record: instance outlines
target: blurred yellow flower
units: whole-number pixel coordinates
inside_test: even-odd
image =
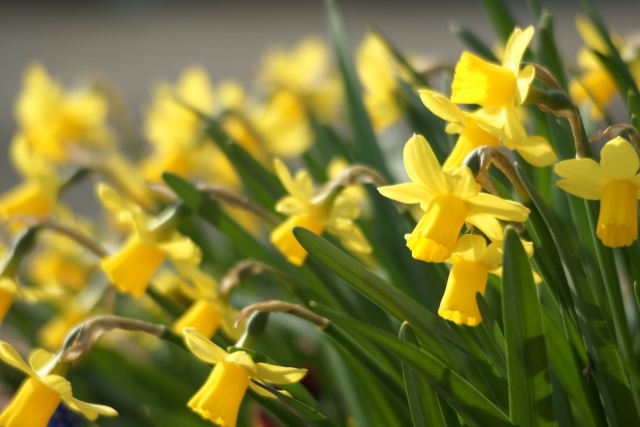
[[[21,371],[29,376],[22,384],[10,403],[0,415],[0,424],[4,427],[46,427],[51,417],[60,403],[64,402],[71,410],[81,413],[90,420],[95,420],[99,415],[108,416],[116,416],[117,412],[111,407],[83,402],[73,397],[71,384],[66,378],[50,373],[56,364],[55,355],[42,349],[36,350],[31,354],[28,365],[12,346],[5,342],[0,342],[0,359],[7,364]]]
[[[307,370],[254,362],[250,355],[243,351],[237,351],[230,354],[207,339],[194,328],[187,328],[183,331],[186,345],[193,354],[204,362],[215,366],[205,383],[191,399],[187,404],[190,408],[204,418],[225,427],[235,427],[240,405],[246,391],[249,387],[255,392],[265,397],[274,397],[274,395],[255,384],[266,382],[277,384],[288,384],[300,381],[306,374]]]
[[[33,64],[27,69],[24,79],[24,86],[16,103],[15,114],[20,127],[16,138],[23,138],[36,154],[56,163],[65,163],[68,159],[68,151],[71,146],[78,145],[93,147],[106,147],[115,141],[112,132],[106,123],[108,108],[107,102],[104,96],[90,87],[75,88],[67,92],[60,83],[51,80],[45,68],[39,64]]]
[[[18,287],[14,281],[6,277],[0,277],[0,327],[2,323],[14,300],[14,298],[18,291]]]
[[[600,210],[596,233],[605,246],[612,247],[629,246],[638,238],[638,199],[640,195],[640,175],[638,171],[640,164],[637,152],[629,142],[621,137],[616,137],[605,144],[600,153],[601,159],[599,164],[592,159],[586,158],[566,160],[555,165],[554,172],[564,179],[557,182],[558,186],[567,192],[576,196],[590,200],[600,200]]]
[[[418,203],[425,212],[412,233],[407,236],[407,245],[412,251],[413,257],[428,262],[442,262],[450,257],[463,225],[467,222],[475,226],[492,240],[497,240],[502,233],[502,229],[497,219],[522,222],[528,218],[529,210],[518,203],[502,199],[486,193],[478,193],[476,183],[470,170],[466,166],[442,170],[428,142],[421,135],[414,135],[406,144],[404,150],[404,163],[409,177],[413,182],[378,188],[379,192],[384,196],[403,203],[410,204]]]
[[[294,179],[283,162],[276,160],[275,165],[277,175],[289,194],[278,201],[276,210],[290,217],[271,232],[271,241],[278,250],[292,263],[299,266],[306,260],[307,253],[295,238],[292,232],[292,228],[297,226],[305,228],[319,235],[326,231],[336,236],[347,249],[357,252],[370,253],[371,248],[359,227],[353,222],[359,217],[360,211],[357,200],[343,192],[319,199],[314,197],[313,190],[313,184],[307,170],[299,170]]]
[[[507,139],[512,144],[516,144],[527,139],[524,128],[516,114],[516,106],[523,104],[535,75],[534,66],[528,65],[520,70],[521,59],[534,33],[533,26],[523,30],[516,28],[507,43],[503,59],[500,65],[488,62],[468,52],[463,53],[456,67],[452,87],[451,102],[465,104],[477,104],[483,107],[483,120],[504,133],[505,139],[502,143],[508,146]]]
[[[420,97],[427,108],[444,120],[450,122],[445,129],[447,133],[456,133],[460,135],[455,147],[443,165],[443,168],[456,167],[461,166],[465,158],[473,149],[487,145],[497,148],[501,141],[506,148],[517,151],[527,162],[535,166],[547,166],[553,164],[557,158],[552,148],[546,139],[538,136],[526,136],[525,139],[513,140],[505,137],[503,132],[482,119],[485,115],[483,109],[470,113],[461,110],[446,97],[436,92],[428,90],[419,90]]]

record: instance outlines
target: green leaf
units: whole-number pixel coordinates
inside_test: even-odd
[[[566,91],[568,87],[567,80],[561,56],[557,48],[557,44],[555,40],[552,15],[545,10],[538,20],[538,43],[537,60],[550,71],[560,84]]]
[[[514,29],[516,23],[506,3],[502,0],[483,0],[482,2],[490,20],[496,33],[502,42],[506,43]]]
[[[437,395],[424,379],[417,377],[415,372],[408,363],[404,362],[402,364],[404,382],[414,427],[446,427],[446,425]],[[405,322],[402,324],[399,335],[401,340],[418,347],[419,343],[409,324]]]
[[[334,0],[327,0],[327,9],[329,29],[329,33],[346,96],[347,109],[352,136],[354,143],[354,160],[372,166],[388,179],[390,174],[362,99],[362,88],[357,76],[348,44],[348,39],[341,14]]]
[[[640,421],[626,375],[623,369],[620,357],[610,335],[599,306],[594,296],[589,280],[582,267],[582,263],[567,245],[568,239],[557,221],[539,197],[529,181],[523,173],[519,165],[516,165],[516,170],[533,203],[541,215],[552,237],[565,271],[580,329],[586,348],[593,363],[600,375],[594,375],[609,423],[615,426],[621,426],[640,425]]]
[[[514,426],[507,416],[480,392],[457,373],[456,369],[446,365],[430,351],[402,341],[387,332],[372,327],[343,314],[317,304],[312,304],[312,309],[321,315],[328,318],[342,327],[364,335],[385,348],[412,368],[419,375],[425,378],[438,393],[448,404],[472,425],[481,427],[490,426],[494,427],[507,426]]]
[[[490,49],[479,37],[466,27],[460,24],[454,23],[449,25],[450,31],[459,38],[470,51],[482,57],[490,62],[498,63],[500,62]]]
[[[553,409],[545,341],[539,304],[530,264],[526,253],[514,228],[508,227],[505,234],[503,250],[504,255],[503,272],[502,304],[507,355],[507,363],[509,387],[509,406],[511,419],[520,427],[553,425]]]

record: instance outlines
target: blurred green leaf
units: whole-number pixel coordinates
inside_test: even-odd
[[[449,25],[450,31],[457,36],[470,51],[490,62],[496,63],[500,62],[492,51],[479,37],[466,27],[463,25],[454,23]]]
[[[515,21],[509,10],[507,3],[502,0],[482,0],[482,2],[493,27],[501,42],[506,43],[514,29],[516,25]]]

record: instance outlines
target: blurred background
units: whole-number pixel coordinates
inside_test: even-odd
[[[28,64],[38,60],[58,79],[67,80],[79,72],[97,72],[120,87],[131,110],[138,119],[147,103],[152,84],[161,79],[173,79],[187,64],[200,63],[207,68],[214,82],[226,77],[235,77],[248,82],[257,68],[265,50],[274,45],[293,46],[299,38],[311,34],[326,37],[324,2],[320,0],[234,1],[202,0],[120,0],[102,1],[59,0],[53,1],[0,2],[0,145],[3,155],[15,129],[13,105],[21,87],[22,74]],[[491,45],[494,38],[480,1],[462,0],[449,1],[407,0],[345,0],[340,2],[347,24],[352,45],[355,50],[369,25],[375,25],[402,49],[409,52],[427,53],[442,59],[456,60],[463,46],[448,30],[452,22],[464,23]],[[568,63],[573,63],[580,41],[574,26],[574,17],[581,9],[580,1],[540,1],[554,14],[558,41]],[[635,31],[640,10],[640,3],[620,0],[595,2],[606,23],[623,35]],[[524,1],[512,2],[512,11],[521,25],[533,24]],[[3,161],[0,176],[6,189],[5,179],[13,180]]]

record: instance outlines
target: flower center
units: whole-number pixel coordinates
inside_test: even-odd
[[[484,265],[478,262],[461,260],[454,263],[451,268],[444,295],[439,308],[438,314],[445,319],[452,321],[457,324],[465,324],[469,326],[477,326],[482,320],[476,301],[476,293],[480,292],[483,296],[485,291],[488,274],[488,268]]]
[[[240,405],[250,381],[248,370],[234,364],[223,361],[217,364],[204,384],[188,403],[189,407],[204,418],[209,420],[224,427],[235,427]]]
[[[61,401],[61,395],[52,389],[42,383],[35,378],[30,378],[25,380],[13,398],[10,404],[4,410],[0,416],[0,424],[4,427],[46,427],[50,418],[54,413]]]
[[[443,195],[435,198],[432,204],[423,216],[412,233],[408,236],[407,245],[412,251],[412,257],[428,262],[442,262],[450,257],[461,229],[466,219],[467,207],[463,200],[453,195]]]
[[[514,93],[516,86],[516,77],[512,71],[495,64],[490,63],[465,51],[456,67],[452,88],[451,101],[455,103],[468,104],[478,104],[483,106],[506,107],[514,103]]]
[[[638,236],[638,223],[637,219],[638,205],[637,189],[633,183],[627,180],[617,180],[608,182],[603,188],[600,207],[600,212],[597,227],[597,235],[602,241],[605,246],[612,247],[629,246]]]

